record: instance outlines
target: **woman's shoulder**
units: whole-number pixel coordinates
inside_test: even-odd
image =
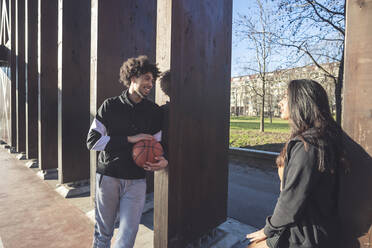
[[[294,159],[298,161],[299,160],[312,162],[310,161],[316,161],[318,149],[315,145],[300,138],[294,138],[289,141],[287,148],[287,155],[288,161]]]
[[[289,140],[287,148],[287,150],[294,150],[292,149],[299,150],[303,150],[307,151],[312,150],[317,150],[320,142],[321,138],[311,135],[308,134],[308,132],[303,133],[305,134],[298,135],[293,138]]]

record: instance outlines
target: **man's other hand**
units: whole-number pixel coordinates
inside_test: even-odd
[[[168,160],[166,160],[163,156],[155,157],[155,159],[158,161],[154,163],[148,162],[145,163],[144,169],[148,171],[155,171],[163,169],[168,166]]]
[[[132,136],[128,136],[127,138],[129,143],[136,143],[142,140],[151,140],[155,138],[152,135],[140,133],[141,134],[139,134]]]

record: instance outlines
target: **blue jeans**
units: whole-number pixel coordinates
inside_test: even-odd
[[[118,218],[120,222],[119,227],[114,246],[116,248],[133,248],[138,229],[145,201],[146,191],[146,179],[125,180],[103,175],[96,173],[96,188],[95,211],[95,221],[96,219],[93,246],[95,248],[109,248],[111,244],[111,239],[113,235],[116,218]]]

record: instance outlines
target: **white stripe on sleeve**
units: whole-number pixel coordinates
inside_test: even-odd
[[[155,137],[155,141],[156,139],[159,143],[161,141],[162,133],[162,131],[160,131],[153,135],[154,139]]]
[[[94,130],[100,133],[101,135],[100,139],[93,145],[92,150],[99,151],[103,151],[110,139],[110,136],[107,136],[107,132],[106,128],[100,121],[95,118],[94,119],[90,128],[90,130]]]

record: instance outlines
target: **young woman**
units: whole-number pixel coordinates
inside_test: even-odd
[[[342,145],[342,131],[333,118],[330,112],[327,94],[320,84],[311,80],[302,79],[291,81],[288,86],[287,95],[280,103],[281,113],[281,118],[289,120],[291,131],[290,139],[286,143],[277,160],[278,171],[281,182],[281,192],[274,210],[273,214],[266,219],[266,224],[264,228],[246,236],[254,243],[248,247],[281,247],[300,248],[325,247],[329,248],[337,247],[335,238],[337,223],[338,174],[341,168],[343,154]]]

